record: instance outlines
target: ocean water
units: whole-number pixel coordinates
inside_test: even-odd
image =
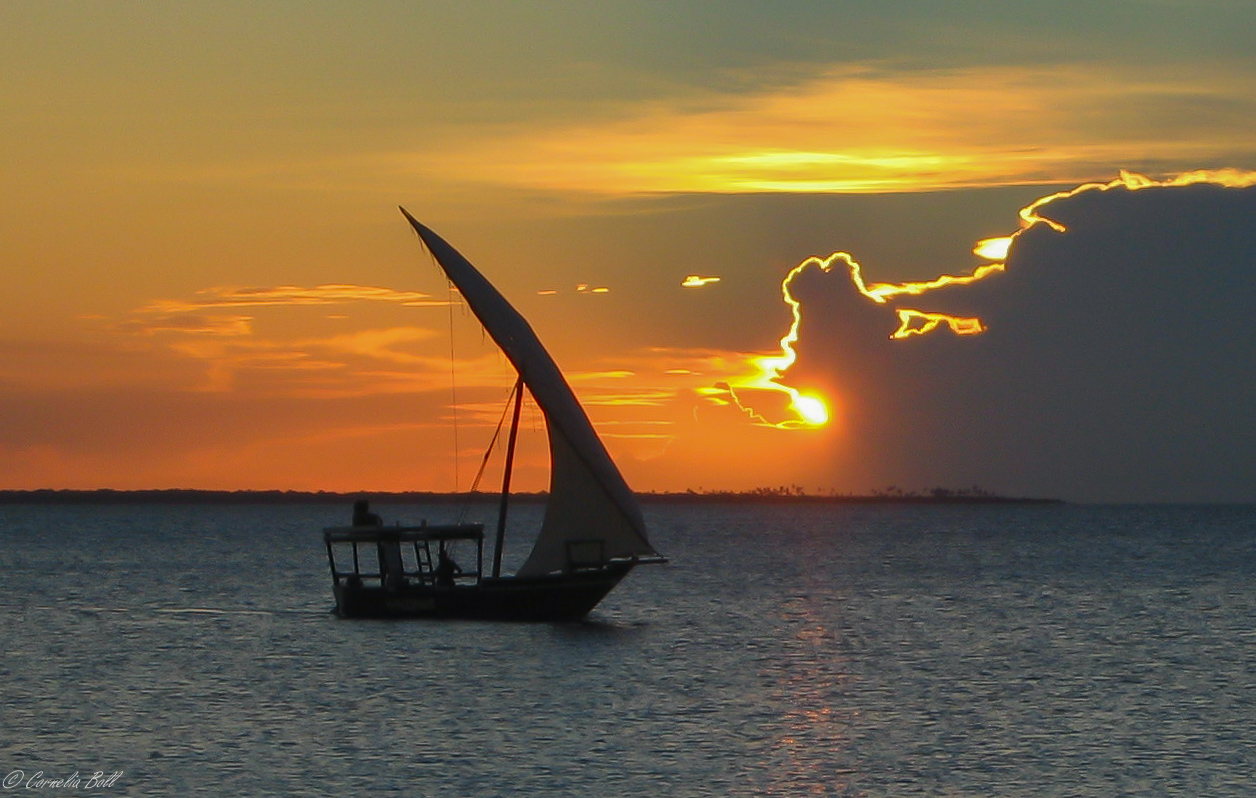
[[[652,539],[671,564],[635,570],[583,624],[344,621],[333,616],[321,527],[345,521],[347,506],[0,506],[2,550],[0,778],[5,789],[109,795],[706,796],[1251,796],[1256,772],[1256,507],[925,506],[646,506]],[[388,519],[444,521],[442,509],[381,507]],[[524,506],[521,525],[538,512]]]

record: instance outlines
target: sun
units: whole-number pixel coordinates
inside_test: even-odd
[[[793,399],[792,408],[809,424],[815,426],[821,426],[829,422],[829,413],[825,402],[819,397],[800,394]]]

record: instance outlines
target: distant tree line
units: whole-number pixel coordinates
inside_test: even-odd
[[[73,490],[0,490],[0,504],[343,504],[363,497],[380,504],[438,504],[495,500],[495,493],[388,492],[374,491],[343,492],[262,490],[218,491],[187,489],[134,490]],[[833,490],[809,492],[799,485],[792,484],[739,491],[716,491],[648,492],[636,494],[643,503],[790,503],[1054,503],[1060,500],[1000,496],[976,486],[958,489],[937,487],[923,491],[907,491],[893,485],[864,494],[843,494]],[[547,492],[520,492],[511,494],[514,501],[539,502],[547,499]]]

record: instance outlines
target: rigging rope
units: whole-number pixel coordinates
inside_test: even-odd
[[[508,412],[516,391],[521,389],[517,382],[512,388],[505,403],[501,416],[491,439],[486,449],[472,484],[468,492],[468,501],[462,505],[457,524],[463,522],[470,508],[470,495],[475,493],[485,472],[488,461],[498,440]]]
[[[451,407],[453,423],[454,453],[453,451],[454,491],[457,492],[459,485],[459,434],[456,387],[456,363],[454,347],[454,319],[453,310],[454,300],[453,295],[454,287],[452,281],[447,281],[448,296],[449,340],[450,372],[451,376]]]

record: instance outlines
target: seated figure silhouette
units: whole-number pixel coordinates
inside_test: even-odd
[[[380,576],[381,584],[390,590],[395,590],[405,584],[405,575],[399,540],[394,539],[380,539],[376,541],[378,559],[380,567]],[[383,522],[379,515],[370,511],[368,500],[360,499],[354,502],[352,523],[354,527],[383,527]]]
[[[382,526],[382,520],[380,516],[370,511],[369,506],[369,502],[365,499],[360,499],[354,502],[352,525],[356,527],[361,526]]]
[[[437,586],[444,587],[452,587],[455,583],[455,576],[461,574],[462,570],[452,558],[442,549],[439,553],[439,557],[437,566],[435,570],[435,582]]]

